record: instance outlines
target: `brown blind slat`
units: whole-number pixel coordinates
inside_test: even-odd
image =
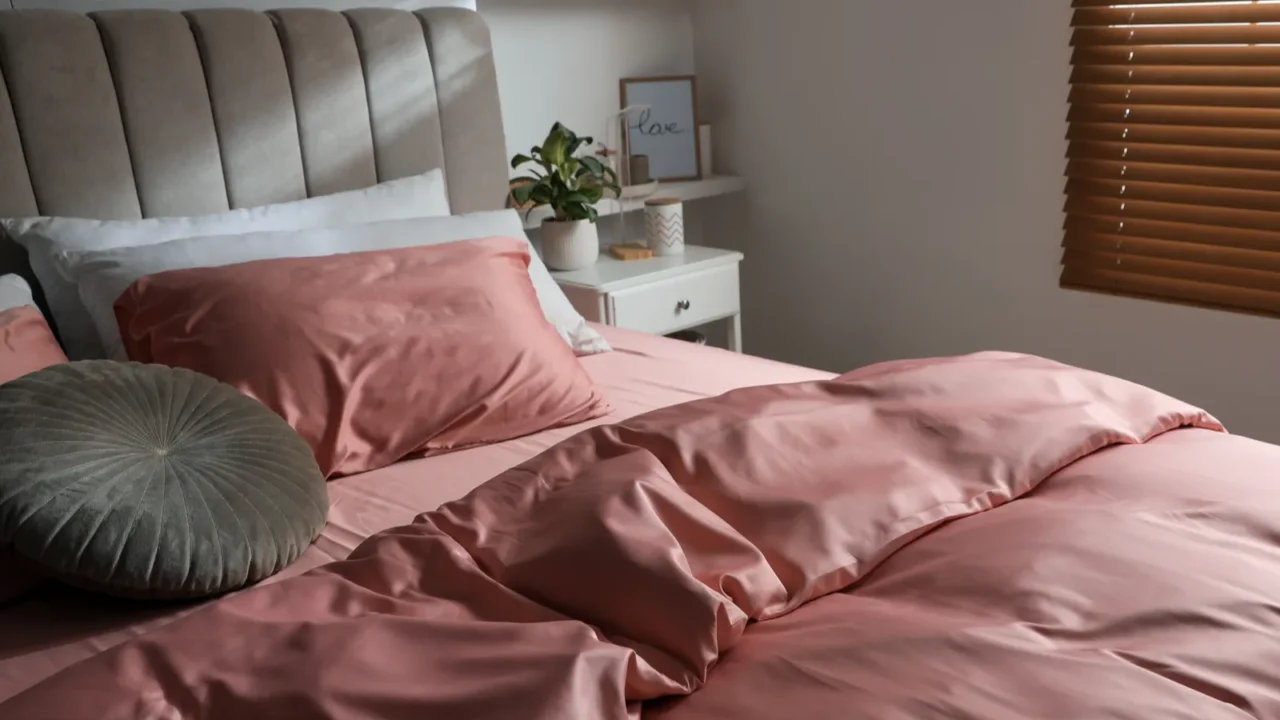
[[[1242,88],[1217,86],[1201,87],[1169,86],[1153,86],[1077,84],[1070,93],[1069,100],[1073,105],[1090,104],[1135,106],[1140,105],[1255,108],[1265,109],[1280,107],[1280,87],[1258,87]]]
[[[1188,0],[1073,0],[1071,76],[1062,286],[1280,315],[1280,3]]]
[[[1160,258],[1188,263],[1267,271],[1280,277],[1280,255],[1269,252],[1169,241],[1138,237],[1130,237],[1081,232],[1077,233],[1068,233],[1064,241],[1064,247],[1069,250]]]
[[[1204,25],[1191,27],[1079,27],[1073,33],[1071,43],[1074,47],[1098,46],[1175,45],[1187,46],[1208,45],[1267,45],[1280,43],[1280,26],[1247,25],[1235,26]]]
[[[1280,296],[1280,273],[1166,259],[1129,253],[1076,250],[1068,248],[1064,254],[1064,264],[1071,267],[1094,268],[1128,273],[1180,279],[1271,292]]]
[[[1116,180],[1070,179],[1068,183],[1068,195],[1114,198],[1124,201],[1151,201],[1195,207],[1208,207],[1263,211],[1273,214],[1280,220],[1280,206],[1276,202],[1276,194],[1272,192],[1243,190],[1212,187],[1189,187],[1162,183]]]
[[[1161,164],[1136,163],[1119,160],[1112,161],[1081,159],[1073,159],[1068,162],[1067,177],[1073,179],[1097,179],[1135,182],[1140,181],[1182,185],[1280,192],[1280,172]]]
[[[1280,293],[1270,292],[1170,278],[1086,267],[1068,267],[1064,271],[1061,282],[1063,287],[1100,291],[1123,295],[1178,302],[1197,305],[1280,316]]]
[[[1280,130],[1280,109],[1129,105],[1121,103],[1109,104],[1072,104],[1069,114],[1069,121],[1151,124],[1209,127],[1228,127]]]
[[[1091,65],[1167,66],[1179,66],[1183,65],[1228,67],[1273,66],[1280,62],[1280,47],[1266,46],[1181,46],[1173,45],[1148,47],[1130,46],[1089,46],[1077,47],[1073,52],[1073,63],[1078,66]]]
[[[1221,208],[1161,202],[1126,200],[1114,197],[1104,197],[1069,193],[1065,209],[1070,214],[1108,216],[1125,218],[1129,217],[1178,223],[1184,223],[1280,233],[1280,213]]]
[[[1068,134],[1069,139],[1109,141],[1119,143],[1124,147],[1134,147],[1150,145],[1171,146],[1201,146],[1212,150],[1227,149],[1269,150],[1280,151],[1280,131],[1248,129],[1210,128],[1180,126],[1146,125],[1131,123],[1108,123],[1076,122],[1071,124]],[[1246,157],[1253,153],[1242,153],[1241,158]]]
[[[1071,7],[1076,8],[1105,7],[1124,7],[1148,5],[1206,4],[1206,0],[1124,0],[1120,2],[1113,0],[1073,0]]]
[[[1143,25],[1187,25],[1233,23],[1280,23],[1280,4],[1261,3],[1233,4],[1203,4],[1176,6],[1164,4],[1158,7],[1136,8],[1131,6],[1125,7],[1080,8],[1075,11],[1073,18],[1073,27],[1098,26],[1105,27]]]
[[[1128,217],[1079,214],[1067,215],[1063,225],[1067,235],[1094,234],[1118,237],[1131,236],[1192,244],[1209,245],[1267,252],[1280,252],[1280,233],[1256,230]]]
[[[1153,86],[1215,86],[1280,88],[1280,66],[1273,67],[1205,66],[1186,65],[1182,66],[1136,66],[1123,64],[1109,65],[1080,65],[1073,69],[1071,81],[1074,85],[1120,85],[1128,87]]]
[[[1129,144],[1124,142],[1103,142],[1075,141],[1068,146],[1068,158],[1111,160],[1124,163],[1154,163],[1221,168],[1233,168],[1280,171],[1280,151],[1256,151],[1179,146]]]

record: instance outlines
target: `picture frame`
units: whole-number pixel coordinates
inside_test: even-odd
[[[624,150],[627,156],[643,155],[648,157],[651,178],[664,182],[691,181],[702,179],[700,117],[698,110],[696,75],[681,75],[632,78],[625,78],[620,81],[621,107],[644,106],[627,120],[629,144]]]

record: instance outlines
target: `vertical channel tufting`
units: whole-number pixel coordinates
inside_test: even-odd
[[[488,28],[476,12],[458,8],[433,8],[417,12],[424,29],[436,81],[436,92],[439,102],[447,182],[452,212],[461,213],[498,209],[504,206],[508,189],[507,156],[491,41]]]
[[[286,59],[298,121],[298,129],[309,196],[317,196],[366,187],[378,183],[364,76],[352,29],[343,15],[333,11],[316,9],[272,10]]]
[[[4,73],[23,147],[32,187],[41,214],[126,219],[142,217],[115,90],[96,25],[86,16],[67,12],[34,10],[0,13],[0,66]]]
[[[350,10],[345,13],[353,31],[363,64],[378,178],[381,183],[444,167],[444,154],[434,76],[423,32],[412,14],[402,10],[375,8]]]
[[[27,170],[26,162],[3,73],[0,70],[0,217],[20,217],[37,215],[38,211]],[[0,274],[16,271],[26,271],[25,253],[0,231]]]
[[[271,18],[263,13],[238,9],[195,10],[185,13],[196,38],[201,55],[222,158],[228,198],[233,209],[301,199],[307,196],[296,115],[283,53]]]
[[[229,210],[229,204],[209,97],[195,40],[186,20],[178,13],[156,10],[125,10],[96,13],[90,16],[97,22],[115,82],[143,214],[147,217],[193,215]]]
[[[37,215],[38,211],[28,172],[19,134],[2,68],[0,68],[0,217],[20,217]]]
[[[444,166],[454,212],[501,209],[506,199],[506,152],[491,44],[483,19],[471,10],[436,8],[412,14],[389,9],[355,10],[345,14],[291,10],[271,14],[225,8],[184,12],[186,30],[180,30],[177,15],[154,11],[101,12],[93,17],[52,10],[0,11],[0,216],[43,214],[121,219],[257,206],[368,185]],[[0,247],[0,272],[20,269],[10,247]]]

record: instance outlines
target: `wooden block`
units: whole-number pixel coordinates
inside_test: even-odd
[[[615,258],[624,261],[628,261],[649,259],[654,257],[653,251],[646,246],[637,244],[619,244],[609,247],[609,253]]]

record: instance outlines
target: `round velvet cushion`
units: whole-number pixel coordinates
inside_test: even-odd
[[[280,416],[231,387],[194,372],[155,365],[90,361],[51,367],[0,386],[0,542],[29,564],[69,584],[118,596],[157,599],[189,599],[225,593],[269,577],[295,561],[322,530],[329,509],[325,482],[310,448]]]

